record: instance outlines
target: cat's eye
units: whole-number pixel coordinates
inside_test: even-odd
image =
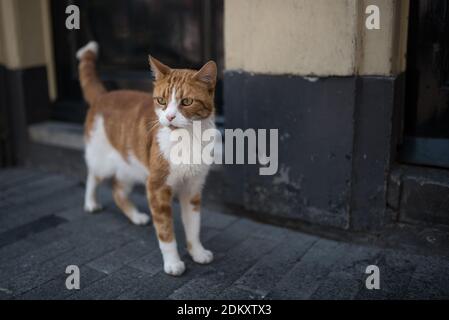
[[[165,106],[167,102],[165,101],[167,100],[161,97],[157,97],[159,98],[156,98],[158,104],[164,106]]]
[[[193,99],[191,98],[185,98],[181,100],[181,104],[184,106],[189,106],[193,103]]]

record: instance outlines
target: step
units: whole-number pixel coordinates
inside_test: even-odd
[[[424,223],[430,225],[449,225],[449,170],[445,170],[436,168],[412,166],[401,165],[393,170],[390,177],[388,192],[388,205],[397,213],[397,218],[400,222],[415,223]]]
[[[84,147],[83,130],[83,125],[79,124],[55,121],[48,121],[30,125],[28,129],[31,141],[34,142],[46,145],[61,147],[76,150],[82,151]]]

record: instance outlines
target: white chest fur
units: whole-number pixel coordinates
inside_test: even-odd
[[[203,142],[201,136],[201,132],[193,132],[192,127],[185,129],[175,129],[178,130],[187,130],[189,139],[181,139],[177,140],[173,139],[172,130],[167,127],[160,128],[157,136],[160,149],[164,157],[170,163],[170,172],[167,180],[167,184],[175,188],[178,186],[192,183],[193,184],[202,184],[207,176],[210,166],[202,161],[201,156],[197,155],[199,161],[193,161],[193,152],[199,152],[201,155],[203,148],[207,142]],[[172,150],[176,145],[179,149],[191,151],[190,161],[180,163],[179,161],[174,161],[171,154]],[[206,120],[202,122],[201,130],[215,128],[213,120]],[[197,147],[192,146],[196,144]]]

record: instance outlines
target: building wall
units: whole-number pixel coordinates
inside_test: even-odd
[[[358,33],[357,37],[358,45],[357,49],[358,55],[357,69],[355,73],[362,75],[397,75],[405,71],[406,67],[406,58],[408,22],[409,0],[367,0],[359,1],[355,0],[359,4],[358,13]],[[381,13],[381,30],[369,30],[364,27],[366,14],[363,12],[368,5],[378,5]]]
[[[405,41],[406,30],[398,31],[398,16],[408,13],[408,1],[394,0],[339,0],[335,1],[323,0],[286,0],[282,1],[260,0],[241,1],[237,0],[226,0],[225,5],[225,62],[227,70],[243,70],[249,72],[268,74],[290,74],[306,76],[313,75],[321,76],[378,75],[390,75],[404,71]],[[368,4],[378,5],[381,13],[381,29],[373,31],[365,28],[365,9]],[[399,18],[402,23],[400,28],[407,28],[406,19]]]
[[[55,88],[48,84],[52,77],[47,76],[51,70],[51,47],[47,45],[50,41],[48,34],[48,20],[45,15],[48,10],[48,0],[0,0],[0,80],[1,112],[6,124],[2,126],[8,138],[2,145],[8,149],[9,157],[7,164],[19,163],[25,158],[27,141],[27,124],[47,120],[50,114],[50,105],[49,94],[54,96]]]
[[[42,44],[43,35],[42,22],[40,14],[41,10],[41,1],[27,0],[1,0],[3,19],[3,35],[5,43],[5,62],[7,67],[11,69],[25,68],[30,67],[39,66],[45,63],[44,49]]]
[[[354,17],[355,9],[355,1],[346,0],[340,1],[314,0],[316,1],[300,0],[273,1],[267,0],[253,0],[247,1],[231,0],[225,2],[225,64],[227,70],[244,70],[250,72],[269,74],[322,75],[347,75],[352,73],[354,69],[354,55],[356,24]]]
[[[51,23],[49,11],[49,0],[0,0],[0,64],[11,70],[22,70],[45,66],[45,71],[48,75],[48,79],[46,83],[48,94],[52,99],[56,99],[56,85],[55,83],[53,53],[52,52]]]
[[[0,33],[0,65],[4,65],[5,63],[5,58],[6,60],[5,54],[4,41],[4,37],[3,32],[4,34],[3,28],[1,28]],[[3,20],[3,9],[0,3],[0,26],[2,26],[4,25]]]
[[[377,229],[390,222],[391,218],[386,207],[387,180],[398,134],[397,114],[402,99],[406,51],[408,0],[359,0],[287,0],[281,1],[259,0],[226,0],[225,5],[225,124],[227,128],[279,128],[279,172],[274,176],[259,176],[257,166],[226,166],[226,184],[231,186],[225,196],[227,202],[238,204],[262,217],[299,224],[303,223],[354,230]],[[367,3],[379,5],[381,30],[366,30],[365,25]]]

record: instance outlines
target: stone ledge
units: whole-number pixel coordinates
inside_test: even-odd
[[[402,165],[394,169],[390,177],[388,195],[388,205],[398,214],[397,218],[400,222],[417,223],[423,223],[431,225],[440,224],[449,225],[449,171],[435,168],[418,167]]]
[[[32,142],[40,143],[46,145],[56,146],[71,149],[82,151],[84,149],[83,132],[83,126],[79,124],[70,123],[54,121],[48,121],[30,125],[28,129],[30,138]]]

